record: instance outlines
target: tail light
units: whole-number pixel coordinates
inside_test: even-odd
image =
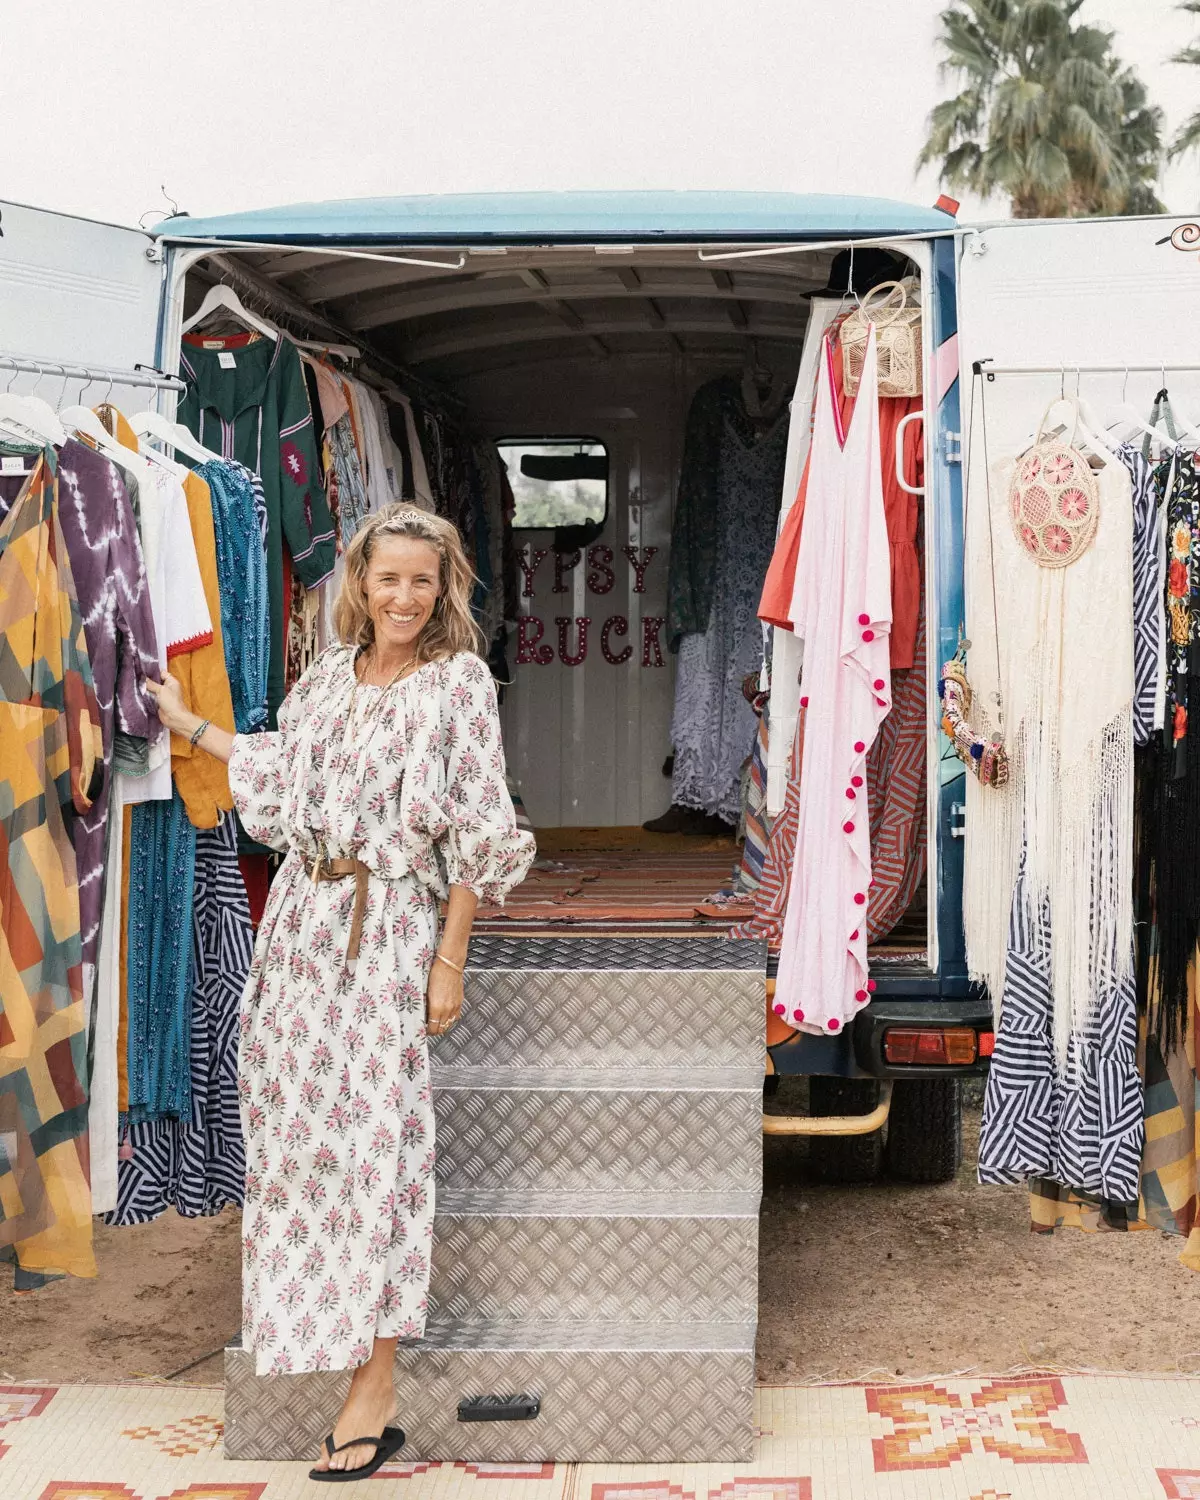
[[[891,1027],[884,1033],[884,1058],[891,1064],[928,1066],[935,1065],[969,1065],[975,1062],[980,1051],[979,1040],[974,1028],[903,1028]]]

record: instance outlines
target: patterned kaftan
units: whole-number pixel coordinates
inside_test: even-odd
[[[86,1039],[76,861],[63,813],[87,813],[94,772],[103,756],[100,720],[74,584],[58,513],[56,456],[47,449],[0,528],[0,885],[0,1258],[16,1260],[18,1272],[94,1274],[87,1150]]]
[[[761,584],[772,555],[785,461],[788,424],[782,415],[764,436],[756,432],[742,405],[725,409],[717,444],[716,562],[707,628],[699,633],[686,633],[680,643],[671,734],[675,755],[671,800],[681,806],[698,809],[736,823],[740,813],[742,765],[753,749],[759,723],[741,688],[746,676],[761,667],[764,643],[756,611]]]
[[[247,1157],[243,1250],[244,1338],[261,1373],[347,1368],[367,1360],[374,1336],[420,1337],[424,1330],[434,1201],[434,1123],[426,1052],[425,993],[438,930],[437,901],[456,883],[494,904],[524,877],[534,853],[532,836],[518,831],[506,785],[494,684],[482,660],[467,652],[427,665],[390,688],[356,687],[353,649],[337,646],[320,656],[280,708],[278,733],[236,737],[229,772],[239,811],[251,835],[288,853],[270,891],[243,1004],[239,1080]],[[345,960],[355,892],[353,880],[312,883],[302,863],[316,854],[318,837],[331,858],[358,857],[373,871],[359,957],[352,967]]]

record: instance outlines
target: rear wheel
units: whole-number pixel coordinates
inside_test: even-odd
[[[813,1136],[809,1138],[809,1166],[819,1180],[832,1183],[859,1183],[871,1181],[879,1176],[883,1158],[883,1133],[879,1130],[867,1134],[846,1136]],[[810,1115],[817,1116],[862,1115],[871,1113],[879,1104],[879,1083],[872,1079],[846,1079],[814,1075],[810,1080]]]
[[[886,1158],[889,1175],[909,1182],[929,1184],[946,1182],[953,1179],[962,1161],[961,1082],[959,1078],[928,1078],[895,1081],[887,1128]]]

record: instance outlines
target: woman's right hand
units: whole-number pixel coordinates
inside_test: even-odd
[[[146,686],[155,699],[159,719],[168,730],[182,734],[190,732],[194,718],[184,704],[181,687],[178,681],[168,673],[161,684],[147,678]]]

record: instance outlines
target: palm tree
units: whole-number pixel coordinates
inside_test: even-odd
[[[929,133],[918,164],[938,163],[945,184],[986,197],[1007,193],[1014,217],[1047,217],[1155,212],[1162,209],[1154,191],[1162,155],[1162,111],[1150,104],[1143,83],[1112,52],[1113,32],[1077,21],[1084,0],[953,0],[941,14],[942,72],[955,75],[961,92],[937,105],[929,117]]]
[[[1175,133],[1170,143],[1168,157],[1173,160],[1191,151],[1200,149],[1200,111],[1196,111],[1184,122]],[[1187,65],[1200,65],[1200,41],[1196,41],[1174,55],[1170,61]],[[1200,0],[1181,0],[1177,8],[1196,16],[1200,16]]]

